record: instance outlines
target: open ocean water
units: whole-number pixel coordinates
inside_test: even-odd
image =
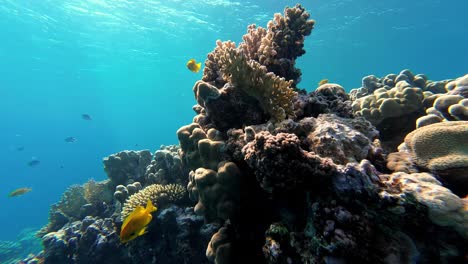
[[[164,1],[142,0],[0,0],[0,178],[0,217],[2,225],[0,243],[15,242],[25,230],[37,230],[47,223],[49,208],[71,184],[84,184],[88,179],[103,180],[107,178],[103,170],[102,158],[123,150],[149,149],[153,152],[163,145],[177,144],[176,130],[180,127],[191,122],[194,114],[191,108],[195,103],[192,88],[201,75],[188,71],[185,64],[191,57],[202,63],[215,46],[216,39],[240,42],[248,24],[254,23],[264,28],[274,13],[282,13],[285,6],[293,6],[299,1],[170,0]],[[466,19],[467,1],[455,0],[426,0],[418,1],[396,0],[306,0],[301,2],[316,22],[313,32],[305,41],[306,54],[298,59],[297,66],[303,73],[299,87],[311,91],[322,78],[341,84],[347,91],[361,86],[361,78],[371,74],[381,76],[408,68],[415,73],[423,73],[433,80],[456,78],[468,72],[468,23]],[[17,197],[7,197],[8,193],[20,187],[29,187],[33,191]],[[28,166],[30,160],[39,160],[39,164]],[[90,114],[91,120],[82,119],[82,114]],[[39,250],[33,244],[30,250]],[[30,252],[22,252],[23,258]]]

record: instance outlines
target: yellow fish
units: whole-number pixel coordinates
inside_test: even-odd
[[[195,59],[190,59],[187,63],[187,67],[190,71],[198,73],[200,71],[201,67],[201,61],[200,63],[196,63]]]
[[[323,79],[317,84],[320,86],[329,82],[329,80],[327,79]]]
[[[137,237],[142,235],[146,233],[147,224],[148,225],[152,219],[151,213],[158,209],[152,204],[151,200],[148,200],[146,207],[141,206],[137,206],[134,210],[124,221],[121,228],[120,237],[121,243],[125,243],[136,238]]]
[[[29,192],[33,190],[30,188],[25,187],[23,188],[19,188],[11,192],[10,192],[8,196],[11,197],[19,196]]]

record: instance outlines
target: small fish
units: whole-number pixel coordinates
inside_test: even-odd
[[[81,115],[82,119],[87,120],[92,120],[91,116],[88,114],[83,114]]]
[[[33,159],[27,163],[28,166],[33,167],[34,167],[40,164],[40,161],[36,159]]]
[[[329,80],[327,79],[323,79],[317,84],[320,86],[324,84],[329,83]]]
[[[158,209],[152,203],[149,199],[145,208],[142,206],[138,205],[134,210],[124,221],[121,228],[120,237],[121,243],[125,243],[134,239],[139,236],[144,235],[146,232],[147,225],[149,224],[152,219],[151,213]]]
[[[193,72],[198,73],[200,71],[201,67],[201,61],[200,63],[196,63],[195,59],[190,59],[187,63],[186,65],[189,70]]]
[[[78,140],[74,137],[68,137],[64,139],[66,141],[64,142],[71,143],[75,142]]]
[[[19,151],[23,151],[25,149],[24,146],[19,146],[15,148],[17,149],[15,150]]]
[[[33,190],[31,189],[33,188],[24,187],[23,188],[19,188],[9,193],[8,197],[13,197],[23,195]]]

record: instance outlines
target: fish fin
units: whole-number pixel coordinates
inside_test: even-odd
[[[149,213],[153,212],[157,210],[157,207],[153,205],[152,201],[150,200],[148,200],[146,208],[146,211]]]
[[[148,232],[147,231],[146,229],[147,229],[146,225],[145,227],[141,229],[142,230],[138,233],[138,237],[139,236],[143,235]]]
[[[197,65],[197,73],[201,68],[201,63],[200,61]]]
[[[143,207],[139,205],[140,206],[137,206],[133,212],[129,214],[125,220],[124,221],[122,225],[121,229],[124,229],[129,222],[130,222],[130,220],[134,218],[134,216],[141,212],[141,211],[145,209]]]

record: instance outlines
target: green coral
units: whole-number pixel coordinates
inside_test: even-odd
[[[121,215],[122,221],[138,206],[145,206],[150,199],[155,206],[160,206],[165,203],[171,202],[175,202],[181,200],[185,196],[186,190],[183,186],[176,184],[161,185],[159,184],[154,184],[146,187],[140,191],[130,196],[124,204],[122,210]]]

